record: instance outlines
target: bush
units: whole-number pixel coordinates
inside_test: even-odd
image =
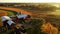
[[[29,34],[41,34],[40,26],[42,25],[43,21],[44,20],[38,19],[32,19],[31,24],[32,22],[32,26],[33,28],[32,29],[28,29],[27,32]]]

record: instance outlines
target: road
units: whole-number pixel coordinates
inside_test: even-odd
[[[27,14],[32,15],[32,12],[19,8],[15,8],[9,7],[4,7],[0,6],[0,9],[7,10],[15,11],[16,12],[20,12],[24,14]]]

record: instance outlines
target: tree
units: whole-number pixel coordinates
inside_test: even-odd
[[[0,16],[3,16],[8,14],[3,10],[0,10]]]
[[[4,16],[8,14],[3,10],[0,10],[0,26],[3,26],[3,24],[1,20],[1,16]]]
[[[42,25],[43,21],[42,19],[31,19],[33,20],[29,23],[32,23],[31,26],[32,24],[32,28],[31,29],[27,29],[27,33],[30,34],[41,34],[40,26]]]
[[[48,22],[48,23],[42,25],[41,29],[43,33],[50,34],[58,34],[58,28],[57,28],[52,25],[50,25],[52,24]]]

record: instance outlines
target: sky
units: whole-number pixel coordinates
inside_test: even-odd
[[[0,3],[6,2],[7,3],[60,3],[60,0],[0,0]]]

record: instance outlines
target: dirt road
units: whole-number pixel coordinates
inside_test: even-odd
[[[32,12],[24,10],[20,8],[16,8],[8,7],[4,7],[0,6],[0,9],[7,10],[9,10],[17,12],[22,12],[20,13],[32,15]]]

